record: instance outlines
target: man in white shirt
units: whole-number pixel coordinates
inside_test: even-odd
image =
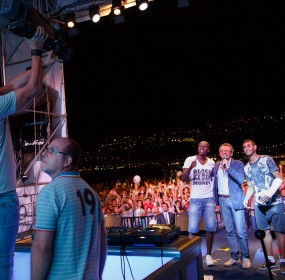
[[[211,256],[214,238],[214,233],[217,227],[217,223],[215,218],[215,206],[213,192],[212,170],[215,164],[213,160],[207,157],[210,150],[210,146],[208,142],[202,140],[198,145],[198,155],[186,157],[183,167],[183,173],[181,177],[182,182],[190,180],[191,189],[190,196],[189,218],[188,227],[189,236],[192,237],[199,234],[199,227],[201,219],[203,216],[206,233],[206,243],[207,247],[206,260],[207,266],[213,266],[214,262]]]

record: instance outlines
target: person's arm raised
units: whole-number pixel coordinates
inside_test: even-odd
[[[29,108],[32,103],[33,99],[42,91],[42,50],[45,42],[48,36],[45,31],[43,27],[38,26],[36,31],[33,37],[27,41],[31,48],[32,64],[28,78],[25,85],[18,80],[18,88],[13,89],[16,95],[16,114],[23,113],[25,109]],[[24,72],[22,78],[25,79],[25,74]]]
[[[5,85],[0,88],[0,95],[4,95],[12,91],[13,91],[18,88],[22,87],[25,85],[26,85],[30,75],[30,70],[23,72],[19,74],[16,76]]]

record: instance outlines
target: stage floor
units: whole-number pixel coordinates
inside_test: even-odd
[[[262,271],[258,269],[259,265],[265,262],[261,241],[255,237],[255,230],[248,230],[249,243],[250,253],[250,258],[252,263],[252,267],[247,270],[242,269],[240,265],[235,265],[231,267],[224,267],[223,263],[227,261],[230,257],[228,245],[226,237],[226,232],[224,228],[217,231],[215,236],[212,256],[215,263],[214,267],[208,267],[205,262],[206,249],[205,242],[205,237],[206,236],[202,235],[202,249],[203,263],[204,275],[209,275],[213,276],[213,280],[223,280],[227,279],[234,280],[244,280],[248,279],[253,280],[266,280],[270,279],[268,270]],[[279,262],[279,251],[276,244],[276,240],[274,238],[273,242],[273,246],[274,256],[277,263],[277,267],[272,270],[272,274],[274,279],[285,279],[285,275],[280,273]]]

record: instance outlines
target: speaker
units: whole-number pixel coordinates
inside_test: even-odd
[[[176,214],[175,217],[175,225],[176,227],[180,227],[180,231],[185,232],[183,231],[188,231],[188,212],[184,212],[182,213]]]
[[[175,215],[175,225],[176,227],[180,227],[180,230],[183,232],[187,231],[188,233],[188,223],[189,217],[188,212],[184,212]],[[200,232],[205,230],[204,224],[204,220],[202,216],[199,227]]]
[[[105,221],[105,226],[108,227],[120,227],[121,225],[121,221],[122,219],[120,214],[106,214],[108,215],[104,215]]]

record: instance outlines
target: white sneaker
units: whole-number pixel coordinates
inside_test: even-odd
[[[214,262],[211,256],[212,255],[206,255],[206,262],[207,266],[214,266]]]
[[[251,262],[249,258],[243,258],[242,261],[242,267],[243,269],[247,269],[251,268]]]

